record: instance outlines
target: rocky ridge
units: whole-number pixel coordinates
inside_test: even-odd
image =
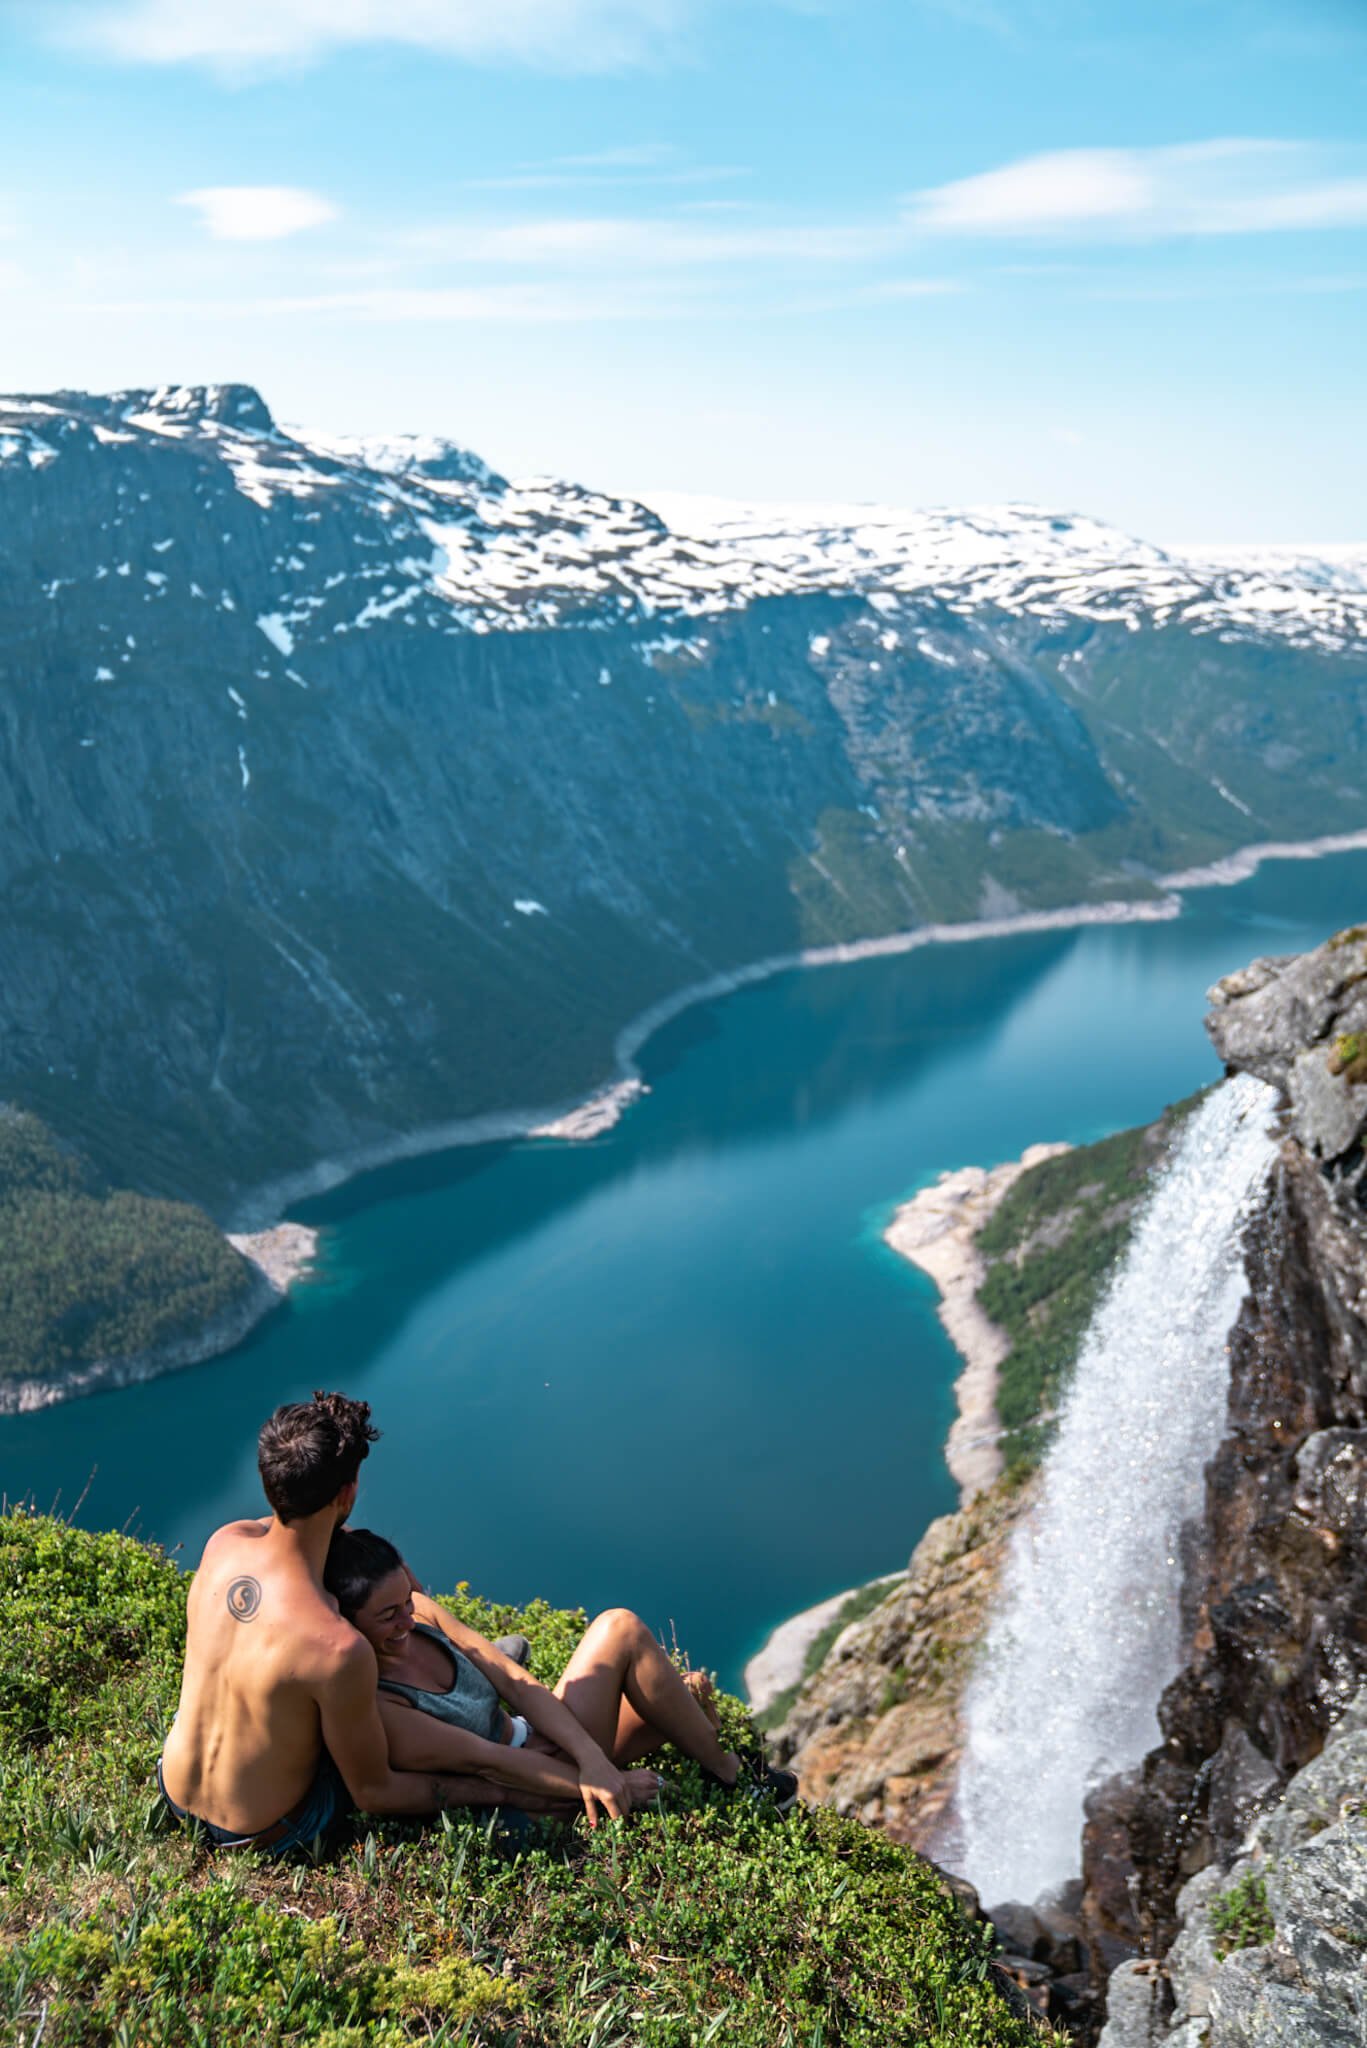
[[[1367,1689],[1331,1728],[1319,1756],[1292,1777],[1279,1798],[1275,1772],[1249,1746],[1243,1790],[1249,1830],[1240,1852],[1228,1866],[1213,1862],[1186,1883],[1176,1899],[1177,1934],[1161,1964],[1149,1958],[1119,1965],[1108,1985],[1109,2017],[1101,2048],[1355,2048],[1367,2037],[1367,1985],[1361,1961],[1367,1928]]]

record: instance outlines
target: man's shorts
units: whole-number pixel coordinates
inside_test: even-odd
[[[312,1784],[298,1802],[279,1820],[252,1834],[239,1835],[201,1819],[179,1806],[166,1791],[159,1758],[156,1770],[157,1784],[169,1809],[178,1820],[201,1831],[209,1846],[216,1849],[254,1848],[278,1859],[300,1848],[317,1852],[329,1845],[352,1804],[344,1783],[327,1750],[322,1751]]]

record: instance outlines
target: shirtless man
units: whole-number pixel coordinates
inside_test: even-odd
[[[271,1517],[230,1523],[210,1537],[189,1594],[186,1655],[179,1708],[158,1767],[158,1783],[178,1818],[199,1820],[214,1846],[254,1846],[277,1855],[326,1835],[351,1806],[375,1813],[429,1814],[451,1805],[487,1801],[490,1788],[477,1779],[392,1769],[377,1700],[377,1662],[371,1646],[346,1622],[323,1587],[323,1565],[334,1530],[348,1518],[357,1496],[359,1467],[378,1433],[369,1425],[369,1404],[318,1392],[312,1401],[279,1407],[259,1433],[259,1467]]]

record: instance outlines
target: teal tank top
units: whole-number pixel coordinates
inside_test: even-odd
[[[484,1675],[438,1628],[417,1622],[413,1631],[437,1643],[449,1656],[453,1669],[453,1682],[446,1691],[434,1691],[381,1677],[379,1686],[400,1695],[420,1711],[492,1742],[502,1742],[503,1713],[496,1690]]]

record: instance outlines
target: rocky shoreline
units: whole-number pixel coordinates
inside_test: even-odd
[[[1065,1143],[1031,1145],[1018,1160],[989,1169],[968,1167],[947,1173],[899,1207],[884,1233],[885,1243],[928,1275],[940,1291],[939,1319],[965,1363],[954,1387],[958,1414],[949,1430],[945,1461],[960,1490],[961,1508],[995,1483],[1002,1472],[996,1399],[998,1371],[1011,1346],[1007,1335],[982,1311],[977,1298],[987,1269],[975,1246],[976,1237],[1024,1171],[1072,1149]]]
[[[295,1202],[327,1192],[369,1171],[443,1150],[536,1136],[583,1142],[607,1132],[647,1090],[635,1058],[652,1035],[687,1010],[782,974],[910,953],[932,944],[954,944],[1110,924],[1165,922],[1182,915],[1182,888],[1230,886],[1249,878],[1265,860],[1311,860],[1367,847],[1367,831],[1293,842],[1262,842],[1235,850],[1209,866],[1153,877],[1157,896],[1079,904],[920,927],[876,938],[802,949],[765,958],[694,982],[647,1007],[620,1029],[613,1046],[616,1073],[582,1096],[550,1106],[494,1111],[430,1125],[318,1161],[314,1166],[261,1185],[239,1204],[235,1228],[263,1230]]]
[[[931,945],[956,944],[1112,924],[1166,922],[1181,915],[1181,900],[1170,892],[1155,897],[1087,903],[946,924],[931,924],[879,937],[773,955],[688,985],[648,1007],[625,1025],[614,1040],[615,1077],[601,1081],[589,1094],[550,1106],[492,1111],[431,1125],[364,1145],[258,1187],[237,1206],[234,1228],[262,1230],[296,1202],[316,1197],[370,1171],[445,1150],[538,1137],[582,1143],[611,1129],[633,1103],[649,1092],[635,1059],[651,1036],[689,1009],[786,973],[904,955]]]
[[[968,1167],[947,1173],[898,1207],[882,1236],[890,1248],[927,1273],[940,1291],[939,1319],[964,1362],[954,1387],[958,1414],[949,1432],[944,1456],[959,1489],[961,1510],[995,1485],[1002,1473],[995,1402],[998,1369],[1009,1348],[1009,1340],[978,1306],[977,1297],[986,1269],[973,1241],[1025,1170],[1072,1149],[1061,1142],[1029,1146],[1020,1159],[991,1169]],[[752,1711],[761,1712],[784,1691],[801,1681],[808,1647],[859,1588],[853,1588],[789,1617],[774,1630],[743,1672],[746,1695]],[[890,1591],[907,1574],[894,1572],[885,1579]]]
[[[850,1599],[866,1588],[852,1587],[788,1618],[772,1631],[759,1652],[747,1662],[742,1676],[747,1703],[753,1713],[762,1713],[771,1703],[802,1680],[808,1648],[837,1617]],[[901,1571],[867,1583],[887,1585],[889,1591],[907,1575]]]

